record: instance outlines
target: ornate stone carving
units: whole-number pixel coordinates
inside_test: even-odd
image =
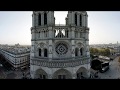
[[[49,45],[49,41],[46,41],[46,44]]]
[[[43,43],[41,43],[39,44],[41,48],[43,48],[45,44]]]
[[[54,50],[50,49],[49,52],[49,54],[52,54],[52,51]]]
[[[91,63],[87,60],[90,58],[86,58],[82,59],[73,60],[63,61],[57,61],[59,60],[48,62],[50,61],[40,60],[33,59],[31,63],[32,65],[36,65],[41,66],[53,68],[59,68],[72,67],[86,64]]]
[[[35,42],[35,45],[38,45],[38,42]]]
[[[84,47],[84,45],[80,42],[77,43],[77,44],[79,48]]]
[[[57,54],[62,55],[66,54],[68,52],[68,48],[66,44],[62,43],[58,43],[60,44],[57,44],[55,49],[57,53]]]
[[[32,54],[34,51],[32,48],[31,50]]]

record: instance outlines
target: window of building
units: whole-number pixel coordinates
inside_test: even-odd
[[[44,25],[47,25],[47,13],[44,13]]]
[[[80,15],[80,26],[82,26],[82,15]]]
[[[67,39],[68,37],[68,31],[67,29],[66,33]]]
[[[40,31],[39,33],[39,39],[40,37]]]
[[[39,14],[38,19],[38,24],[41,25],[41,14]]]
[[[57,44],[55,49],[58,55],[65,55],[68,51],[68,46],[64,43],[59,43]]]
[[[39,49],[39,56],[41,56],[41,49]]]
[[[44,49],[44,57],[47,57],[47,49]]]
[[[80,50],[80,54],[82,57],[83,53],[83,48],[81,48]]]
[[[78,56],[78,48],[75,48],[75,56]]]
[[[75,12],[75,24],[77,27],[77,14]]]
[[[46,37],[46,31],[44,31],[44,37]]]

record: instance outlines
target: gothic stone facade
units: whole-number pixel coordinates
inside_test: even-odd
[[[88,20],[88,16],[86,11],[69,11],[65,20],[66,20],[66,25],[56,25],[55,22],[54,11],[33,11],[32,18],[32,24],[31,31],[32,37],[31,41],[32,45],[31,44],[30,63],[30,69],[31,77],[34,79],[72,79],[89,78],[90,74],[90,61],[89,42],[89,35]]]

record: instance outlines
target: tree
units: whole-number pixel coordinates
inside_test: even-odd
[[[109,56],[110,54],[110,49],[106,48],[99,48],[101,49],[94,48],[90,48],[90,54],[95,55],[96,55]]]
[[[92,55],[94,51],[93,48],[90,48],[90,52]]]
[[[110,50],[105,48],[101,48],[103,49],[99,49],[99,55],[105,56],[109,56],[110,54]]]
[[[105,56],[109,56],[110,55],[110,51],[107,47],[107,49],[105,49]]]
[[[101,68],[101,60],[100,62],[97,58],[96,60],[91,61],[91,68],[95,70],[100,70]]]
[[[94,55],[97,55],[98,53],[98,49],[96,48],[90,48],[90,53]]]

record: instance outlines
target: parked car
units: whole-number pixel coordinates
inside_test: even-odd
[[[101,73],[106,72],[109,68],[109,66],[106,66],[104,67],[99,70]]]

